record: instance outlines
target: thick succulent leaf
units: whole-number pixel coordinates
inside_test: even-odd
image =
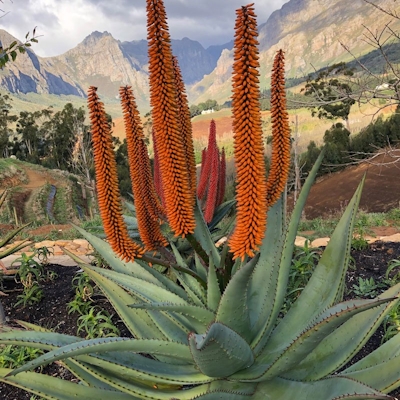
[[[126,224],[129,230],[137,230],[138,228],[138,224],[137,219],[136,217],[124,215],[123,217],[124,221]]]
[[[1,368],[0,371],[0,381],[7,383],[20,388],[24,389],[45,399],[70,400],[82,399],[89,400],[96,400],[110,398],[114,400],[134,400],[139,398],[128,394],[115,391],[109,391],[102,389],[82,385],[46,375],[30,372],[26,372],[15,376],[3,378],[13,370]]]
[[[304,382],[294,381],[278,378],[260,383],[255,394],[253,395],[252,399],[257,400],[276,400],[280,399],[289,400],[337,400],[354,399],[365,400],[369,399],[394,400],[392,397],[382,394],[368,386],[350,379],[335,376],[314,382]]]
[[[0,247],[4,247],[6,245],[20,232],[26,227],[30,225],[32,223],[28,223],[10,232],[2,239],[0,239]]]
[[[252,338],[252,346],[256,354],[263,337],[268,336],[275,323],[272,319],[276,318],[274,310],[276,306],[278,286],[284,285],[286,288],[287,272],[278,267],[281,256],[283,244],[283,203],[282,196],[268,212],[267,229],[260,251],[260,257],[252,275],[249,290],[249,297],[248,302],[249,306],[250,322],[252,329],[256,336]]]
[[[209,230],[212,231],[218,224],[229,212],[236,203],[235,199],[231,200],[229,200],[221,204],[215,211],[212,220],[208,226]]]
[[[14,245],[0,252],[0,259],[2,259],[8,256],[17,252],[25,247],[26,247],[28,239],[26,239],[21,243]]]
[[[86,364],[73,359],[66,359],[60,363],[71,372],[76,378],[80,380],[81,383],[87,386],[107,390],[115,390],[113,387],[102,381],[87,371],[84,367]]]
[[[284,343],[290,343],[297,337],[318,314],[330,307],[336,302],[339,293],[341,293],[348,264],[352,237],[352,231],[364,181],[363,179],[350,202],[345,212],[339,222],[311,278],[299,297],[274,330],[262,352],[263,358],[268,359],[268,354],[273,351]]]
[[[381,324],[391,308],[399,301],[396,299],[392,301],[375,308],[356,315],[339,327],[322,341],[314,350],[291,371],[284,375],[285,378],[297,380],[316,380],[333,373],[351,360],[365,344],[371,336]],[[400,283],[382,293],[379,297],[384,298],[398,296],[400,293]],[[391,349],[391,354],[393,353],[393,349]],[[385,359],[389,358],[386,355]]]
[[[84,339],[77,337],[46,331],[34,331],[12,330],[11,331],[1,332],[0,335],[0,344],[26,346],[46,350],[52,350],[56,347],[59,347],[75,343],[79,341],[83,341]]]
[[[286,236],[284,240],[285,218],[283,210],[283,200],[281,199],[269,210],[266,234],[260,252],[260,261],[253,274],[249,294],[249,303],[251,319],[252,331],[257,333],[252,342],[251,346],[255,354],[259,354],[264,347],[275,325],[285,297],[287,284],[298,226],[308,195],[322,161],[324,154],[324,149],[316,161],[304,184],[291,216]]]
[[[225,325],[218,323],[213,323],[205,334],[200,335],[193,333],[189,333],[189,344],[193,359],[202,373],[208,376],[218,378],[228,377],[238,371],[248,367],[254,363],[254,357],[252,352],[246,341],[238,334]]]
[[[400,335],[399,333],[378,348],[357,362],[353,364],[344,370],[343,373],[358,371],[362,369],[366,369],[374,366],[392,358],[400,355]]]
[[[182,286],[185,290],[187,294],[189,299],[195,304],[199,306],[206,306],[206,294],[204,289],[197,280],[193,277],[185,273],[182,273],[173,268],[172,269],[177,279]]]
[[[340,375],[357,380],[385,393],[388,393],[400,386],[400,354],[387,360],[381,360],[381,362],[368,368],[355,370],[352,372],[343,371]]]
[[[90,266],[85,266],[84,268],[85,272],[92,271],[96,273],[94,276],[100,275],[114,282],[141,300],[148,302],[178,302],[183,304],[187,304],[187,297],[183,298],[158,285],[143,280],[139,278],[120,273],[107,269]]]
[[[155,360],[149,358],[138,354],[129,355],[125,360],[122,353],[117,354],[115,353],[110,356],[106,354],[99,357],[95,355],[90,357],[86,356],[80,356],[79,360],[103,369],[107,375],[113,375],[117,376],[122,380],[134,383],[143,383],[150,386],[162,384],[174,387],[189,384],[200,384],[209,382],[213,379],[204,375],[193,365],[183,364],[177,364],[173,365]]]
[[[133,308],[139,308],[143,309],[150,310],[166,311],[178,314],[188,318],[197,320],[200,324],[196,327],[195,331],[204,331],[213,320],[214,320],[215,316],[213,312],[203,307],[192,305],[185,304],[181,304],[165,303],[160,302],[158,303],[141,303],[130,306]]]
[[[178,285],[163,275],[154,268],[149,267],[146,263],[138,259],[133,262],[125,262],[115,255],[109,244],[79,227],[73,225],[83,237],[89,241],[89,242],[104,259],[113,270],[119,272],[136,277],[163,287],[185,299],[186,294],[183,289]],[[64,251],[81,265],[85,265],[86,263],[65,249]]]
[[[235,375],[235,379],[243,380],[248,379],[251,381],[261,381],[275,377],[284,373],[296,367],[319,343],[339,326],[348,320],[354,315],[392,300],[392,299],[376,300],[354,300],[342,303],[333,307],[320,315],[315,321],[296,338],[291,343],[285,344],[283,341],[277,348],[272,350],[269,354],[258,357],[253,366]],[[274,361],[269,362],[270,358]]]
[[[216,311],[220,302],[221,298],[221,293],[219,285],[218,279],[215,268],[212,258],[210,258],[208,273],[207,286],[207,307],[211,310]]]
[[[135,296],[130,295],[117,284],[99,273],[92,267],[82,267],[85,271],[96,283],[113,306],[113,307],[134,337],[141,339],[168,339],[174,341],[178,341],[182,343],[186,343],[187,329],[177,320],[170,315],[165,315],[161,313],[143,310],[144,309],[132,309],[129,305],[143,302]],[[101,273],[106,270],[100,269]]]
[[[98,354],[116,351],[127,351],[172,357],[182,361],[192,363],[192,358],[188,346],[183,344],[160,340],[144,340],[121,338],[102,338],[98,339],[94,339],[81,341],[57,348],[35,359],[28,362],[15,370],[10,374],[14,375],[48,363],[69,358],[92,353],[98,353]]]
[[[195,258],[195,263],[196,271],[197,273],[204,282],[207,282],[207,271],[205,267],[203,265],[197,253],[194,254]]]
[[[250,343],[250,341],[253,335],[250,329],[250,320],[248,302],[248,288],[250,283],[251,275],[257,263],[259,257],[258,255],[245,265],[232,277],[221,298],[216,316],[216,321],[227,326],[236,332]]]
[[[210,231],[205,221],[198,202],[197,200],[195,207],[195,217],[196,225],[195,230],[193,234],[194,238],[198,241],[203,249],[207,254],[213,258],[214,265],[219,265],[220,257],[219,253],[211,236]]]

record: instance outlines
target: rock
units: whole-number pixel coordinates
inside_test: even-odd
[[[400,242],[400,233],[398,233],[388,236],[380,237],[380,240],[383,242]]]
[[[37,249],[43,247],[53,247],[55,245],[55,241],[46,240],[41,242],[35,243],[34,247]]]
[[[74,239],[72,243],[75,244],[79,245],[79,247],[83,247],[88,248],[89,246],[89,242],[87,240],[83,239]]]
[[[312,242],[310,247],[314,248],[319,247],[326,247],[330,239],[329,237],[323,237],[325,238],[320,238],[316,239]]]
[[[302,247],[304,247],[307,240],[310,240],[306,238],[301,236],[296,236],[295,242],[295,246]]]

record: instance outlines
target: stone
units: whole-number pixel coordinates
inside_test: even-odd
[[[87,240],[83,239],[75,239],[74,238],[73,243],[79,245],[79,247],[83,247],[88,248],[89,244],[89,242]]]
[[[43,247],[53,247],[55,245],[55,241],[47,240],[41,242],[35,243],[34,247],[37,249]]]
[[[388,236],[380,237],[380,241],[385,242],[400,242],[400,233],[398,233]]]
[[[302,247],[304,247],[306,242],[306,241],[310,240],[302,236],[296,236],[295,242],[295,246]]]
[[[326,247],[330,239],[329,237],[325,237],[323,238],[319,238],[312,241],[311,246],[312,248],[321,247]]]

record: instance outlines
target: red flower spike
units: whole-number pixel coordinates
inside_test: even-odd
[[[225,151],[226,150],[222,149],[220,160],[219,170],[218,189],[218,193],[217,197],[216,206],[217,207],[222,204],[223,200],[224,200],[226,184],[226,164]]]
[[[209,133],[208,144],[205,156],[205,160],[204,164],[202,163],[200,178],[197,190],[197,197],[203,200],[206,194],[207,186],[209,181],[212,159],[212,153],[213,149],[217,147],[216,138],[216,125],[214,120],[211,120],[210,124]]]

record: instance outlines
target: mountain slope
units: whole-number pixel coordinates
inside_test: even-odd
[[[147,44],[145,40],[126,42],[117,41],[109,32],[95,32],[91,34],[74,48],[59,56],[44,58],[38,57],[30,48],[25,55],[20,55],[15,62],[8,65],[6,70],[0,72],[0,86],[12,93],[44,93],[83,96],[90,85],[98,86],[100,95],[110,98],[118,97],[118,90],[121,85],[132,85],[139,106],[148,105],[148,67]],[[225,45],[207,50],[198,42],[185,38],[181,40],[172,40],[173,52],[179,59],[183,77],[186,84],[190,84],[198,81],[214,70],[218,58]],[[16,39],[3,30],[0,30],[0,40],[4,47]]]
[[[313,71],[341,61],[352,61],[352,57],[343,47],[340,42],[346,45],[357,56],[363,55],[375,49],[365,41],[366,30],[364,26],[371,28],[373,32],[380,32],[390,20],[391,28],[398,31],[400,27],[400,21],[392,18],[361,0],[291,0],[279,10],[273,12],[266,23],[259,26],[260,58],[260,80],[261,88],[268,87],[273,58],[277,50],[282,48],[285,52],[287,77],[297,77],[306,75]],[[206,100],[211,93],[217,101],[222,102],[227,101],[227,95],[230,91],[230,76],[234,53],[225,51],[221,57],[215,70],[201,81],[194,85],[189,92],[190,98],[198,102]],[[393,0],[377,0],[373,2],[385,9],[400,8]]]

